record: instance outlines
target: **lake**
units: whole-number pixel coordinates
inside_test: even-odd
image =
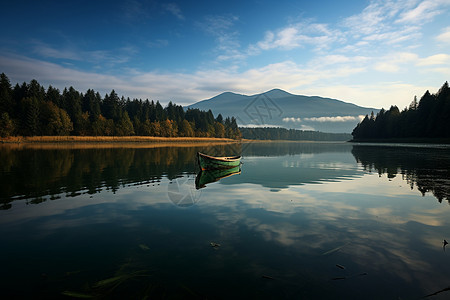
[[[443,240],[450,241],[450,147],[441,145],[364,145],[345,143],[284,143],[256,142],[245,144],[159,147],[140,145],[107,146],[71,145],[56,147],[49,145],[0,145],[0,252],[1,292],[4,299],[71,298],[120,299],[228,299],[232,298],[259,299],[419,299],[447,299],[450,295],[450,252]],[[198,151],[214,155],[243,154],[242,167],[234,173],[199,173],[195,158]]]

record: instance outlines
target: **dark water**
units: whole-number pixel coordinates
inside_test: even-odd
[[[450,149],[444,146],[364,145],[313,143],[255,143],[242,145],[156,148],[28,148],[0,147],[0,293],[4,299],[57,299],[61,298],[130,299],[264,299],[416,299],[438,292],[427,299],[448,299],[450,291],[441,291],[450,286],[450,248],[443,247],[443,239],[450,240]],[[195,156],[197,151],[218,155],[244,154],[241,173],[223,178],[200,189],[195,188],[196,167]]]

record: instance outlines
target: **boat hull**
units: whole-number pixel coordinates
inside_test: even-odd
[[[228,157],[215,157],[203,154],[199,152],[197,155],[198,159],[198,163],[201,170],[210,170],[227,169],[234,168],[240,166],[240,156]]]
[[[241,170],[239,166],[234,167],[225,169],[205,170],[201,171],[197,174],[195,182],[196,188],[196,189],[200,189],[205,187],[207,184],[219,181],[221,179],[237,174],[241,174]]]

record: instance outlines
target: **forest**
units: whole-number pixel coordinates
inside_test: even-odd
[[[317,131],[309,131],[292,129],[288,129],[279,127],[253,128],[248,128],[241,127],[240,129],[242,136],[246,139],[265,140],[296,140],[319,141],[347,141],[351,139],[351,135],[344,133],[325,133]]]
[[[50,86],[46,89],[35,80],[12,87],[8,77],[2,72],[0,78],[0,137],[17,136],[63,136],[67,135],[84,136],[129,136],[133,135],[144,136],[171,137],[212,137],[240,139],[241,135],[235,117],[223,118],[220,114],[215,118],[211,110],[205,112],[198,109],[189,109],[185,111],[183,107],[170,102],[165,108],[157,101],[125,98],[119,97],[114,90],[102,97],[99,93],[89,88],[84,94],[71,87],[64,89],[62,93],[56,88]]]
[[[417,141],[433,139],[446,141],[450,136],[450,91],[448,83],[446,81],[436,94],[432,94],[427,90],[418,102],[416,96],[409,106],[400,111],[397,106],[391,106],[389,110],[381,109],[375,117],[372,112],[371,116],[366,115],[364,119],[355,127],[352,133],[354,141],[358,141],[393,140],[397,139],[406,140]]]

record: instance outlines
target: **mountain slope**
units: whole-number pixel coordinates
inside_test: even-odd
[[[294,95],[279,89],[274,89],[263,93],[249,96],[228,92],[223,93],[209,99],[198,102],[187,107],[190,108],[198,108],[202,110],[212,110],[215,116],[220,113],[223,117],[232,116],[236,117],[239,125],[248,127],[255,126],[273,126],[309,130],[316,130],[326,132],[339,132],[350,133],[360,120],[360,116],[363,116],[372,112],[376,113],[379,109],[361,107],[354,104],[335,99],[312,96]]]

